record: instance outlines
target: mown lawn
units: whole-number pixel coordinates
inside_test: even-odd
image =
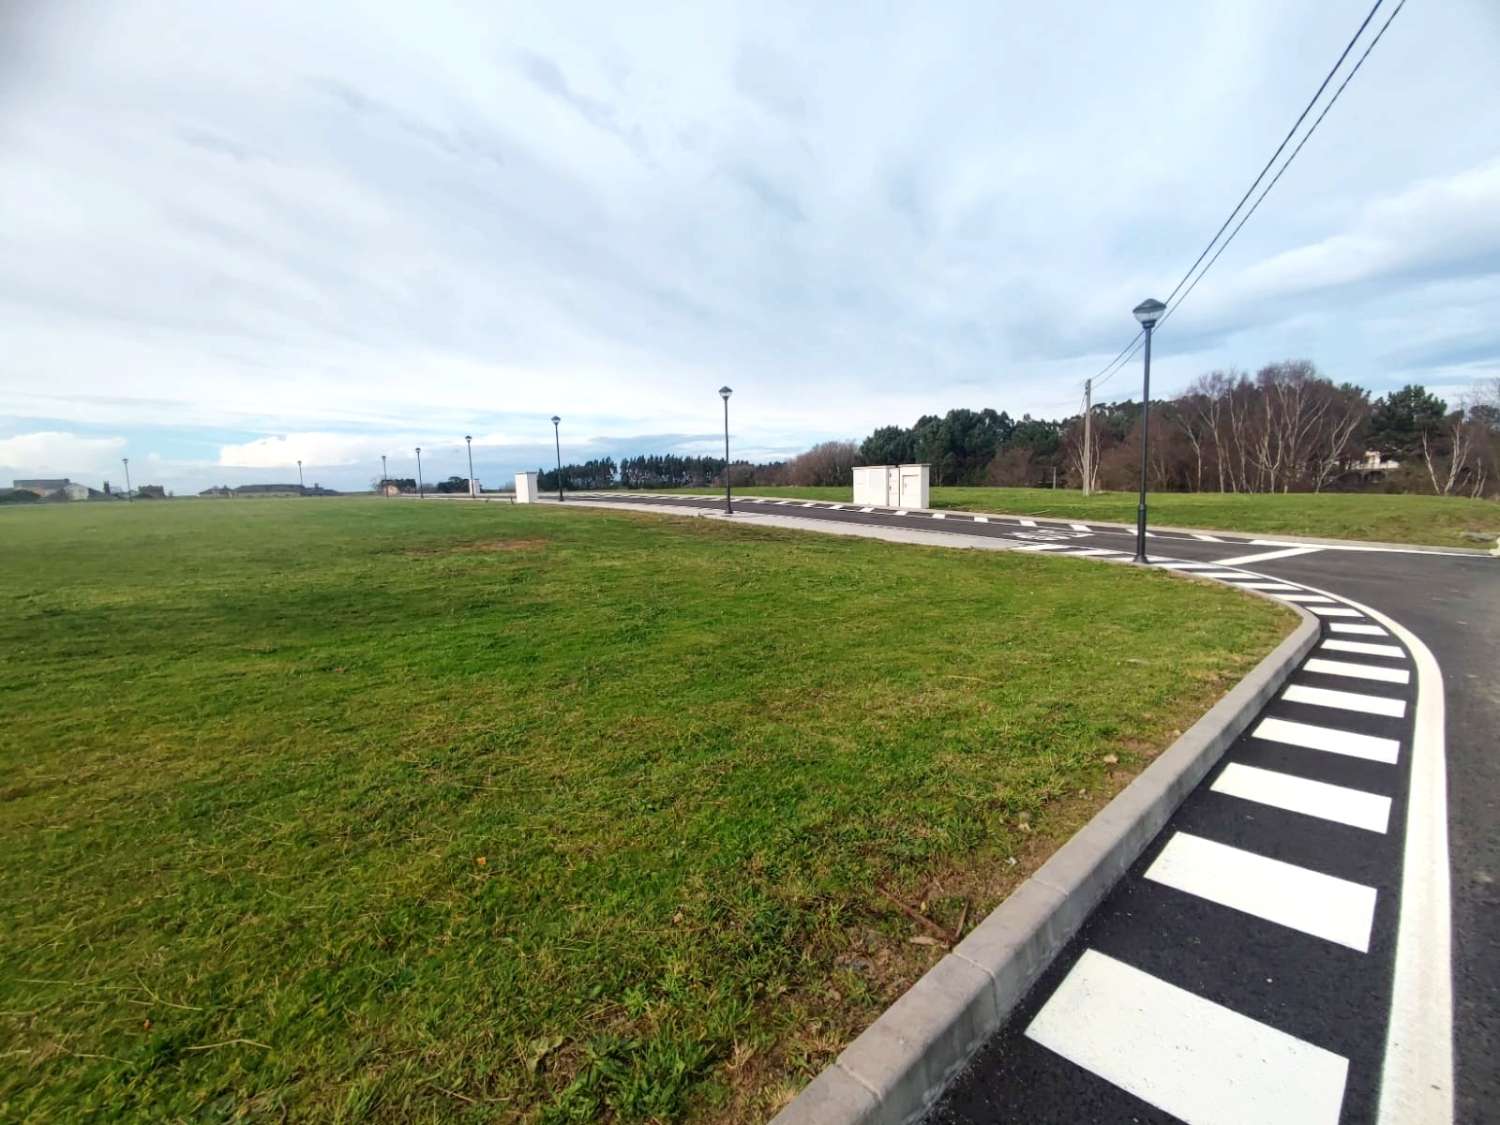
[[[1151,493],[1147,499],[1151,522],[1167,526],[1440,546],[1489,548],[1500,535],[1500,502],[1454,497],[1360,493],[1288,494]],[[932,507],[1135,524],[1137,494],[1116,492],[1083,497],[1079,491],[1061,489],[968,487],[932,487],[930,496]],[[741,490],[746,494],[850,502],[851,488],[754,486]],[[1488,533],[1487,543],[1465,538],[1465,531]],[[706,492],[711,490],[683,489],[658,491]]]
[[[0,1120],[642,1121],[764,1119],[941,953],[881,888],[950,929],[983,915],[1040,857],[1268,650],[1292,623],[1287,611],[1244,595],[1121,566],[918,548],[631,514],[450,502],[293,500],[59,506],[0,513],[0,644],[6,654],[0,739]]]

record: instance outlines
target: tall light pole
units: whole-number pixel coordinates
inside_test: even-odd
[[[383,496],[389,496],[389,480],[386,455],[381,455],[382,465],[382,470],[381,491]]]
[[[122,463],[126,480],[126,493],[127,503],[133,499],[129,473],[129,461],[128,457],[123,457]]]
[[[732,495],[730,471],[728,404],[733,389],[727,386],[720,387],[719,392],[724,404],[725,475],[726,500],[725,509],[727,515],[732,515]]]
[[[421,456],[421,447],[415,447],[417,470],[417,481],[419,488],[419,500],[424,498],[420,454]]]
[[[1143,328],[1145,336],[1142,407],[1140,419],[1141,433],[1141,454],[1135,563],[1148,563],[1146,553],[1148,445],[1151,347],[1153,329],[1167,306],[1157,299],[1146,299],[1133,310],[1134,315]]]
[[[558,501],[564,501],[560,456],[560,438],[559,433],[560,417],[555,415],[551,419],[554,429],[557,471]]]
[[[471,498],[477,496],[473,472],[472,455],[472,436],[466,434],[465,438],[468,454],[469,479],[468,481]]]
[[[299,490],[305,491],[305,485],[302,467],[303,463],[301,459],[297,459],[297,464],[299,475]]]

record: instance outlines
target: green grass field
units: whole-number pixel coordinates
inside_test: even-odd
[[[1453,497],[1364,493],[1284,494],[1154,493],[1147,498],[1153,525],[1413,544],[1478,548],[1492,547],[1500,532],[1500,502]],[[1104,493],[1085,498],[1077,490],[1024,488],[932,487],[930,496],[932,507],[1135,524],[1137,499],[1136,493]],[[850,502],[851,488],[754,486],[743,489],[744,494]],[[1487,532],[1491,539],[1485,544],[1463,537],[1464,531]],[[702,488],[657,491],[705,492]]]
[[[612,512],[373,499],[72,505],[0,512],[0,642],[6,655],[0,745],[0,1120],[757,1121],[765,1118],[940,954],[881,887],[950,928],[980,917],[1052,847],[1263,655],[1293,623],[1289,612],[1239,593],[1119,566],[929,549]]]

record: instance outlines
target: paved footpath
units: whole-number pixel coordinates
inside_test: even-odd
[[[1500,560],[1470,555],[1324,546],[1217,533],[1161,533],[1150,539],[1153,564],[1253,589],[1302,605],[1320,617],[1323,635],[1299,669],[1155,839],[997,1034],[947,1092],[930,1117],[936,1123],[1147,1121],[1319,1123],[1500,1120],[1500,624]],[[744,519],[929,542],[934,531],[950,543],[1125,563],[1133,552],[1133,531],[1089,523],[780,500],[735,500]],[[713,513],[723,497],[608,493],[593,500]]]

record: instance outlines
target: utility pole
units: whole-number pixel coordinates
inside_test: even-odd
[[[129,471],[129,459],[127,457],[122,459],[126,481],[126,493],[127,503],[133,500]]]
[[[1084,443],[1083,460],[1083,484],[1082,489],[1084,497],[1091,496],[1092,471],[1091,421],[1092,403],[1092,378],[1085,381]]]

